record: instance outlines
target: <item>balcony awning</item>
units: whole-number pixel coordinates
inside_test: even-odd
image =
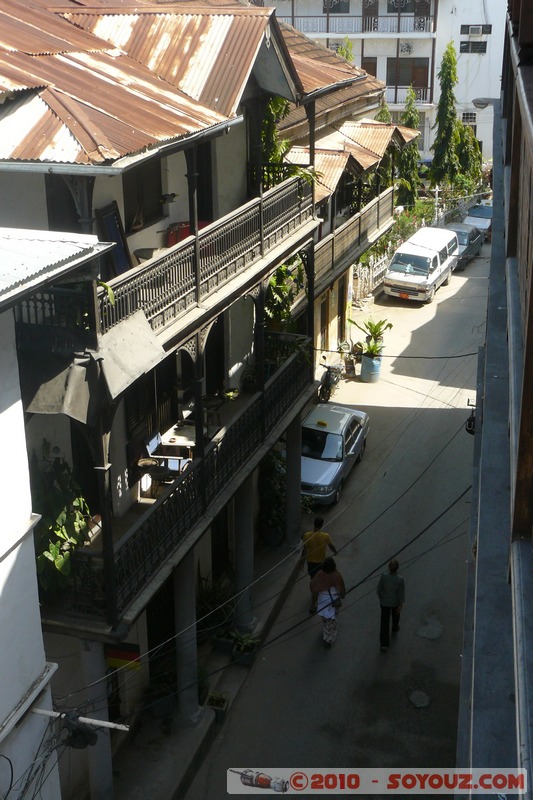
[[[139,310],[99,337],[97,352],[91,354],[94,359],[100,363],[108,391],[112,399],[116,398],[138,378],[152,369],[165,358],[167,354],[157,339],[143,311]]]
[[[138,311],[100,337],[98,351],[88,350],[82,354],[67,357],[49,353],[27,351],[23,355],[24,367],[21,371],[21,382],[25,408],[28,412],[42,414],[64,414],[83,423],[93,425],[103,406],[111,399],[115,399],[138,378],[152,369],[168,355],[159,343],[142,311]]]

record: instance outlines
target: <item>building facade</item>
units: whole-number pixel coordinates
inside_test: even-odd
[[[486,342],[480,353],[476,416],[471,555],[467,595],[459,735],[457,762],[460,766],[524,768],[530,773],[533,752],[531,734],[533,727],[531,696],[533,665],[531,653],[533,630],[529,606],[532,588],[533,562],[531,544],[533,516],[533,497],[531,386],[532,367],[531,302],[533,147],[532,104],[533,70],[533,13],[529,2],[508,2],[504,41],[501,93],[483,100],[494,112],[494,210]]]
[[[15,433],[24,435],[35,483],[48,474],[50,463],[68,477],[68,497],[62,500],[67,520],[84,508],[83,544],[66,550],[55,530],[66,527],[64,512],[52,518],[50,545],[39,562],[39,597],[45,649],[59,666],[51,680],[53,709],[70,719],[85,710],[105,722],[129,720],[165,693],[182,719],[193,725],[202,713],[198,693],[198,642],[214,624],[198,611],[222,584],[239,601],[229,616],[244,631],[253,625],[251,581],[255,542],[263,535],[260,469],[265,458],[283,436],[286,464],[283,536],[290,547],[297,548],[300,534],[300,429],[302,412],[317,393],[316,369],[323,351],[336,351],[351,291],[351,264],[393,224],[393,189],[381,187],[364,203],[333,204],[347,215],[329,211],[325,228],[315,210],[316,185],[299,165],[272,163],[263,157],[261,126],[271,97],[282,97],[292,105],[297,142],[307,139],[308,168],[315,164],[315,131],[330,122],[373,115],[385,86],[311,41],[292,48],[272,9],[222,5],[181,13],[178,7],[122,3],[120,9],[72,4],[50,10],[46,1],[30,9],[15,0],[1,14],[0,84],[4,100],[0,108],[0,224],[19,227],[98,236],[105,249],[97,263],[75,273],[50,275],[44,284],[30,287],[8,313],[21,381]],[[123,736],[107,728],[88,746],[71,749],[68,762],[59,760],[63,797],[113,797],[113,755]],[[286,272],[291,328],[279,331],[269,298],[270,279],[282,267]],[[29,491],[12,524],[12,542],[18,542],[26,523],[25,569],[33,568]],[[36,637],[31,669],[44,669],[44,654]],[[325,205],[335,197],[342,170],[320,199]],[[391,132],[393,147],[407,142],[406,133]],[[354,175],[364,175],[371,165],[353,164]],[[35,625],[36,593],[27,596]],[[1,618],[8,636],[13,621]],[[22,752],[31,759],[31,741]]]
[[[453,0],[280,0],[276,5],[278,17],[309,36],[334,48],[350,44],[355,63],[386,84],[386,101],[396,122],[404,107],[407,90],[412,85],[416,93],[421,135],[419,145],[422,159],[430,158],[436,107],[439,97],[438,73],[443,53],[449,42],[453,41],[457,52],[458,82],[455,90],[458,116],[464,123],[472,126],[482,146],[483,158],[488,161],[492,158],[492,119],[490,107],[481,112],[472,105],[472,98],[482,96],[495,96],[500,83],[505,6],[504,0],[487,3],[480,0],[464,3]]]

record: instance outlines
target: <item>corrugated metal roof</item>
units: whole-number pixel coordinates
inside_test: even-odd
[[[135,13],[128,13],[122,8],[93,8],[64,15],[73,23],[120,48],[162,78],[205,105],[227,116],[235,114],[251,70],[273,13],[271,8],[213,5],[204,7],[193,4],[181,4],[170,6],[146,6],[137,8]]]
[[[379,164],[392,140],[402,146],[420,135],[419,131],[392,124],[388,125],[374,120],[344,121],[339,127],[331,126],[322,130],[316,140],[315,147],[315,171],[319,174],[315,188],[315,200],[318,202],[332,194],[336,189],[343,171],[347,170],[355,174],[360,175]],[[310,158],[308,145],[293,146],[284,157],[288,162],[301,165],[308,165]]]
[[[315,200],[317,204],[329,197],[334,193],[342,176],[345,171],[350,171],[350,162],[354,161],[352,156],[348,151],[343,152],[320,150],[315,153],[315,169],[317,176],[315,187]],[[293,147],[286,156],[286,161],[302,166],[309,166],[309,152],[307,148]]]
[[[98,164],[140,151],[152,145],[173,140],[224,122],[227,118],[199,103],[155,76],[145,67],[128,56],[117,52],[69,52],[55,55],[33,56],[0,50],[0,88],[7,92],[14,92],[13,99],[0,105],[0,159],[11,159]],[[39,90],[31,95],[23,89]]]
[[[95,258],[110,248],[113,244],[99,242],[97,237],[92,235],[53,232],[12,228],[0,228],[0,306],[4,306],[15,301],[21,296],[54,279]]]
[[[76,26],[66,19],[48,11],[41,2],[6,0],[0,9],[0,91],[7,95],[0,107],[0,158],[34,161],[55,161],[63,163],[100,164],[205,130],[226,121],[228,117],[205,105],[157,75],[146,66],[101,38]],[[253,12],[252,23],[266,15]],[[235,87],[226,72],[231,90]]]

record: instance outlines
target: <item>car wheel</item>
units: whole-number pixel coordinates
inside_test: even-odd
[[[430,292],[430,293],[426,299],[425,302],[428,304],[432,302],[433,302],[435,295],[435,288],[433,287]]]
[[[343,486],[342,480],[339,484],[335,493],[334,501],[334,504],[337,504],[341,498]]]
[[[451,271],[450,271],[447,276],[443,283],[444,287],[445,286],[449,285],[451,276]]]
[[[363,442],[361,449],[357,458],[357,463],[359,463],[362,461],[366,447],[366,438]]]

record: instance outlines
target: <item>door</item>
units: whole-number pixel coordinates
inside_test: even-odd
[[[430,19],[430,0],[419,0],[415,3],[414,22],[414,31],[421,32],[431,32]]]
[[[362,24],[363,32],[374,31],[378,31],[378,0],[363,0],[362,19]]]

